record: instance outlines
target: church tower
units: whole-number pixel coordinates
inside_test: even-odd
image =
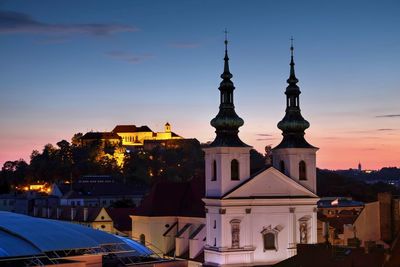
[[[244,123],[243,119],[236,114],[234,104],[234,96],[233,92],[235,88],[231,79],[234,76],[230,73],[229,66],[229,60],[227,48],[228,42],[225,38],[224,72],[221,75],[222,80],[219,87],[220,95],[220,102],[219,111],[215,118],[211,119],[211,124],[216,130],[216,138],[208,147],[204,149],[205,155],[206,197],[220,198],[226,193],[242,182],[250,176],[250,157],[249,152],[251,147],[242,142],[238,136],[239,129]]]
[[[316,152],[318,149],[307,142],[304,137],[306,129],[311,125],[302,117],[300,107],[300,99],[299,97],[301,92],[297,84],[298,80],[295,75],[293,52],[293,40],[292,38],[291,48],[290,75],[287,81],[288,85],[285,92],[286,96],[286,113],[283,119],[277,125],[280,130],[282,130],[283,139],[279,145],[274,148],[272,153],[273,157],[273,166],[314,193],[316,193]]]

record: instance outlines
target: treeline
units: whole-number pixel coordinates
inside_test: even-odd
[[[147,151],[137,150],[125,154],[123,166],[119,166],[113,156],[115,150],[121,150],[121,145],[112,145],[108,143],[94,141],[83,145],[79,142],[83,134],[79,133],[73,136],[70,142],[63,140],[59,142],[54,146],[50,144],[45,145],[42,151],[34,150],[31,154],[29,164],[23,160],[9,161],[5,162],[0,173],[0,193],[4,193],[17,186],[40,182],[62,182],[74,180],[84,175],[110,175],[121,182],[149,186],[159,181],[165,180],[181,182],[187,181],[197,176],[204,177],[204,155],[199,141],[183,142],[178,146],[167,148],[159,146]],[[253,149],[251,155],[251,168],[253,173],[265,166],[265,157]]]
[[[377,194],[380,192],[390,192],[394,195],[399,195],[400,193],[399,189],[392,185],[382,182],[371,184],[366,183],[361,180],[339,174],[334,171],[324,170],[317,169],[317,191],[318,196],[323,197],[336,197],[340,196],[345,197],[351,197],[356,200],[366,202],[377,201]]]

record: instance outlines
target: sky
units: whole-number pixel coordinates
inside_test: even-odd
[[[182,136],[205,142],[213,140],[215,133],[209,122],[218,112],[220,75],[223,71],[224,29],[228,28],[230,65],[235,87],[235,110],[246,122],[240,129],[240,138],[263,154],[266,145],[275,146],[281,141],[281,132],[275,125],[284,117],[286,80],[289,74],[290,36],[294,37],[296,73],[301,91],[300,102],[303,116],[312,125],[306,132],[306,138],[311,144],[320,148],[317,154],[317,167],[335,169],[356,168],[360,161],[364,169],[377,169],[387,166],[400,166],[400,87],[399,83],[400,49],[400,2],[396,0],[280,1],[255,0],[251,1],[224,0],[180,1],[150,0],[136,1],[104,1],[96,0],[74,1],[39,1],[0,0],[0,163],[21,158],[28,160],[33,149],[40,151],[47,142],[54,144],[63,139],[70,140],[74,133],[92,131],[110,131],[118,124],[148,125],[153,131],[162,131],[165,122],[171,123],[173,131]]]

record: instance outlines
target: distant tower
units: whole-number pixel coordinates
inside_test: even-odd
[[[238,136],[239,129],[244,123],[243,119],[236,114],[234,106],[234,96],[233,92],[235,88],[231,79],[233,77],[229,69],[229,60],[227,48],[228,41],[225,39],[224,71],[221,75],[222,81],[219,86],[220,96],[220,101],[219,112],[214,119],[211,120],[211,124],[216,130],[216,137],[209,147],[205,148],[206,197],[221,197],[227,192],[232,189],[250,176],[250,156],[249,152],[251,147],[242,142]]]
[[[168,121],[165,125],[165,132],[170,133],[171,131],[171,126]]]
[[[273,166],[280,171],[301,184],[316,194],[316,152],[318,149],[307,142],[304,137],[306,129],[311,125],[302,117],[300,109],[299,96],[301,92],[297,84],[298,80],[295,75],[293,52],[293,38],[292,41],[290,49],[291,53],[290,70],[290,75],[287,81],[288,85],[285,92],[286,96],[286,104],[287,104],[284,118],[277,124],[278,128],[282,130],[283,139],[280,144],[273,149]]]
[[[360,162],[359,161],[358,167],[358,171],[361,172],[362,172],[362,166]]]

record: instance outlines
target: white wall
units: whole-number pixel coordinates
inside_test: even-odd
[[[273,264],[294,255],[289,248],[289,244],[300,243],[299,218],[308,218],[308,239],[309,243],[317,243],[317,232],[316,205],[297,205],[293,204],[294,210],[287,206],[251,206],[229,207],[223,207],[225,214],[220,214],[220,207],[208,207],[207,222],[212,224],[206,236],[217,237],[217,248],[213,247],[213,240],[207,240],[207,245],[211,247],[211,250],[206,250],[205,253],[206,260],[221,264],[226,264],[243,263],[241,257],[234,257],[230,249],[232,242],[230,221],[234,219],[241,219],[240,230],[240,246],[245,254],[244,257],[251,258],[252,263]],[[269,251],[271,250],[264,251],[262,230],[270,225],[273,228],[277,227],[281,229],[278,234],[278,250]],[[218,221],[216,229],[213,229],[213,222],[214,218]],[[226,253],[218,253],[212,250],[226,251]],[[253,250],[251,255],[244,250]],[[250,213],[246,213],[246,208],[251,210]],[[225,255],[227,252],[230,256]]]
[[[316,152],[319,148],[286,148],[282,149],[273,149],[273,166],[278,170],[280,170],[280,161],[283,160],[285,167],[285,174],[289,177],[293,179],[298,182],[311,191],[316,194]],[[300,161],[304,161],[306,164],[306,174],[307,180],[299,180],[299,165]]]

